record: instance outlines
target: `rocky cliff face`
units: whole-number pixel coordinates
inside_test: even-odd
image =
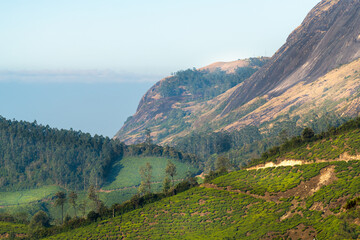
[[[331,70],[344,64],[351,62],[360,56],[360,0],[324,0],[319,3],[307,16],[301,25],[291,33],[286,42],[275,54],[266,66],[256,73],[248,80],[238,87],[234,92],[226,101],[227,105],[221,114],[226,114],[244,104],[259,96],[268,95],[271,97],[279,96],[288,89],[300,82],[310,83]]]
[[[172,77],[163,79],[152,87],[145,95],[139,105],[137,112],[124,126],[115,137],[128,143],[132,143],[143,136],[142,132],[145,128],[150,127],[157,142],[170,143],[174,138],[186,136],[189,132],[206,130],[218,131],[239,129],[247,125],[253,125],[260,126],[264,132],[278,121],[286,119],[296,119],[298,125],[305,125],[309,122],[316,111],[315,117],[330,112],[335,112],[339,114],[352,115],[356,114],[358,110],[360,79],[359,81],[360,64],[357,60],[360,56],[360,0],[323,0],[309,13],[301,25],[290,34],[286,42],[274,55],[269,61],[264,61],[255,67],[263,66],[246,80],[241,82],[236,86],[210,99],[194,100],[197,96],[185,91],[180,94],[168,97],[164,97],[161,93],[161,86],[170,81]],[[228,64],[218,63],[214,65],[221,67],[229,73]],[[240,60],[236,66],[250,66]],[[210,65],[208,69],[213,72],[214,67]],[[187,88],[180,84],[178,88]]]

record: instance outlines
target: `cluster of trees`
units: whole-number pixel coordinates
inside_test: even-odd
[[[178,141],[175,147],[183,152],[194,153],[203,158],[207,158],[213,154],[218,154],[229,151],[231,149],[236,148],[240,148],[247,144],[263,139],[263,137],[259,130],[256,126],[248,126],[240,130],[230,132],[226,131],[222,132],[198,133],[194,132],[183,138]]]
[[[184,162],[189,163],[195,165],[199,163],[201,161],[196,153],[187,153],[184,151],[180,151],[176,149],[178,148],[171,147],[167,145],[163,146],[161,146],[154,144],[147,144],[148,140],[144,140],[146,141],[143,143],[126,146],[125,145],[124,152],[124,156],[150,156],[165,157],[175,159],[181,161],[179,162]]]
[[[111,139],[96,135],[92,137],[90,134],[79,131],[67,130],[60,130],[40,125],[35,122],[31,123],[23,121],[13,121],[0,117],[0,189],[12,191],[27,188],[37,187],[43,185],[57,184],[66,188],[81,189],[87,188],[90,185],[101,185],[108,170],[114,160],[122,156],[124,151],[124,144],[111,140]]]
[[[167,97],[180,96],[185,93],[191,93],[193,100],[199,101],[200,100],[210,99],[223,93],[227,90],[233,87],[242,82],[248,78],[259,69],[255,67],[243,67],[241,68],[237,68],[234,73],[230,74],[226,72],[219,69],[215,71],[211,72],[208,70],[201,70],[191,69],[179,71],[174,74],[174,75],[162,83],[160,88],[160,92],[162,96]]]
[[[140,185],[139,188],[139,194],[142,195],[151,193],[152,173],[152,167],[150,163],[146,163],[146,165],[141,167],[140,166],[139,172],[142,180]],[[166,195],[170,190],[174,191],[175,182],[174,178],[177,174],[177,172],[176,165],[169,160],[168,159],[167,165],[165,169],[165,177],[163,183],[163,191]],[[191,179],[191,173],[189,173],[187,177],[187,179]],[[172,187],[171,185],[172,182]]]
[[[228,170],[231,166],[229,159],[223,156],[218,156],[215,163],[215,171],[211,170],[205,177],[205,178],[204,182],[207,183],[211,182],[212,180],[216,178],[227,174],[228,172]]]
[[[115,204],[109,208],[105,206],[105,205],[100,199],[95,186],[90,186],[88,190],[87,198],[79,202],[77,193],[73,191],[68,194],[64,191],[60,191],[55,194],[54,207],[60,208],[61,212],[61,223],[55,227],[51,225],[51,219],[48,214],[41,210],[32,217],[29,226],[31,236],[36,238],[48,236],[89,224],[98,220],[118,216],[162,199],[180,193],[198,185],[197,180],[189,175],[181,182],[175,185],[174,178],[177,174],[176,165],[169,161],[168,162],[165,171],[166,175],[164,182],[163,191],[159,193],[152,193],[151,190],[152,166],[148,163],[139,169],[142,178],[142,182],[139,188],[139,193],[133,196],[130,200],[120,204]],[[66,201],[73,207],[74,211],[73,217],[67,216],[64,218],[63,214]],[[83,212],[82,216],[77,216],[77,210],[81,210]],[[85,215],[88,209],[91,209],[86,216]],[[171,184],[170,177],[172,180],[172,186]]]

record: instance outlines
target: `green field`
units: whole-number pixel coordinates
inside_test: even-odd
[[[106,206],[110,206],[116,203],[121,203],[129,199],[138,192],[137,188],[141,180],[139,172],[139,168],[149,162],[153,167],[153,180],[152,189],[154,192],[162,190],[162,182],[165,175],[165,170],[168,158],[158,157],[126,157],[118,162],[115,162],[107,178],[107,183],[100,189],[105,190],[98,193],[100,198]],[[55,193],[61,190],[67,191],[57,186],[45,186],[36,189],[32,189],[13,192],[0,192],[0,212],[18,213],[23,212],[33,215],[39,210],[43,210],[47,212],[55,219],[59,219],[61,215],[60,208],[56,208],[52,205],[53,201],[51,200]],[[175,178],[177,180],[185,178],[187,170],[195,174],[198,170],[188,164],[171,159],[172,162],[176,165],[178,174]],[[82,191],[78,191],[78,204],[86,199],[88,203],[87,212],[91,210],[90,202],[87,198],[87,192]],[[66,203],[64,209],[64,215],[74,216],[74,211],[70,204]],[[81,215],[78,210],[78,215]]]
[[[60,190],[61,190],[61,188],[57,186],[44,186],[39,188],[12,192],[0,192],[0,206],[7,206],[24,204],[33,203],[40,201],[44,199],[51,198],[54,194]]]
[[[115,239],[119,238],[140,239],[264,239],[334,239],[357,239],[360,235],[360,228],[358,224],[360,213],[359,209],[347,211],[343,208],[347,200],[359,195],[360,183],[360,161],[351,161],[349,162],[335,162],[323,164],[312,164],[301,166],[263,169],[263,170],[242,171],[234,172],[216,179],[212,183],[218,185],[219,189],[197,187],[177,195],[146,206],[118,217],[113,218],[51,237],[48,239],[98,239],[102,238]],[[303,182],[315,184],[307,187],[315,189],[326,169],[332,169],[332,181],[318,189],[314,190],[308,189],[310,193],[294,192],[291,196],[279,198],[284,192],[291,191]],[[244,193],[227,190],[227,186],[244,191]],[[275,200],[270,199],[275,196]]]
[[[195,174],[198,170],[190,165],[179,161],[162,157],[126,157],[121,160],[115,163],[112,168],[107,178],[107,183],[101,189],[107,190],[125,188],[139,185],[141,181],[140,173],[139,172],[139,168],[143,166],[148,162],[153,166],[152,173],[153,178],[152,181],[160,183],[164,180],[165,174],[165,170],[168,159],[175,164],[177,168],[177,175],[175,178],[176,180],[185,178],[187,170]]]

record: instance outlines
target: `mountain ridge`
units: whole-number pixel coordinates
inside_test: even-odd
[[[154,140],[161,144],[176,144],[177,139],[185,137],[192,132],[212,132],[237,130],[249,125],[258,126],[262,132],[267,132],[275,122],[294,121],[299,128],[305,126],[316,118],[326,116],[326,111],[335,113],[341,116],[354,117],[358,111],[355,105],[359,98],[357,94],[360,67],[357,60],[360,56],[360,5],[358,0],[343,1],[339,0],[335,1],[323,0],[312,9],[301,24],[288,37],[285,44],[270,59],[259,64],[259,68],[249,77],[222,93],[204,101],[184,101],[185,95],[167,98],[163,97],[159,88],[163,85],[171,81],[171,77],[164,79],[157,83],[144,95],[134,116],[129,119],[114,137],[127,143],[131,143],[142,140],[142,133],[146,127],[151,129]],[[352,79],[353,85],[347,83],[343,86],[349,75]],[[302,107],[303,104],[310,106],[307,110]],[[180,83],[173,88],[183,88]],[[336,69],[344,73],[336,75]],[[346,65],[351,65],[351,71],[347,73],[349,69]],[[298,89],[304,94],[299,96]],[[330,77],[332,84],[326,81]],[[332,91],[336,95],[331,95],[328,91]],[[192,79],[195,85],[197,79]],[[150,108],[152,113],[146,112]],[[350,106],[348,111],[345,106]]]

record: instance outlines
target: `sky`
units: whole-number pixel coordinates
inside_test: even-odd
[[[0,2],[0,115],[12,119],[31,121],[36,119],[38,123],[54,127],[79,130],[111,137],[119,130],[126,118],[134,113],[141,97],[152,84],[173,72],[183,69],[204,66],[217,61],[231,61],[243,58],[259,56],[271,56],[285,42],[287,37],[302,21],[308,13],[320,0],[170,0],[60,0],[12,0]]]

